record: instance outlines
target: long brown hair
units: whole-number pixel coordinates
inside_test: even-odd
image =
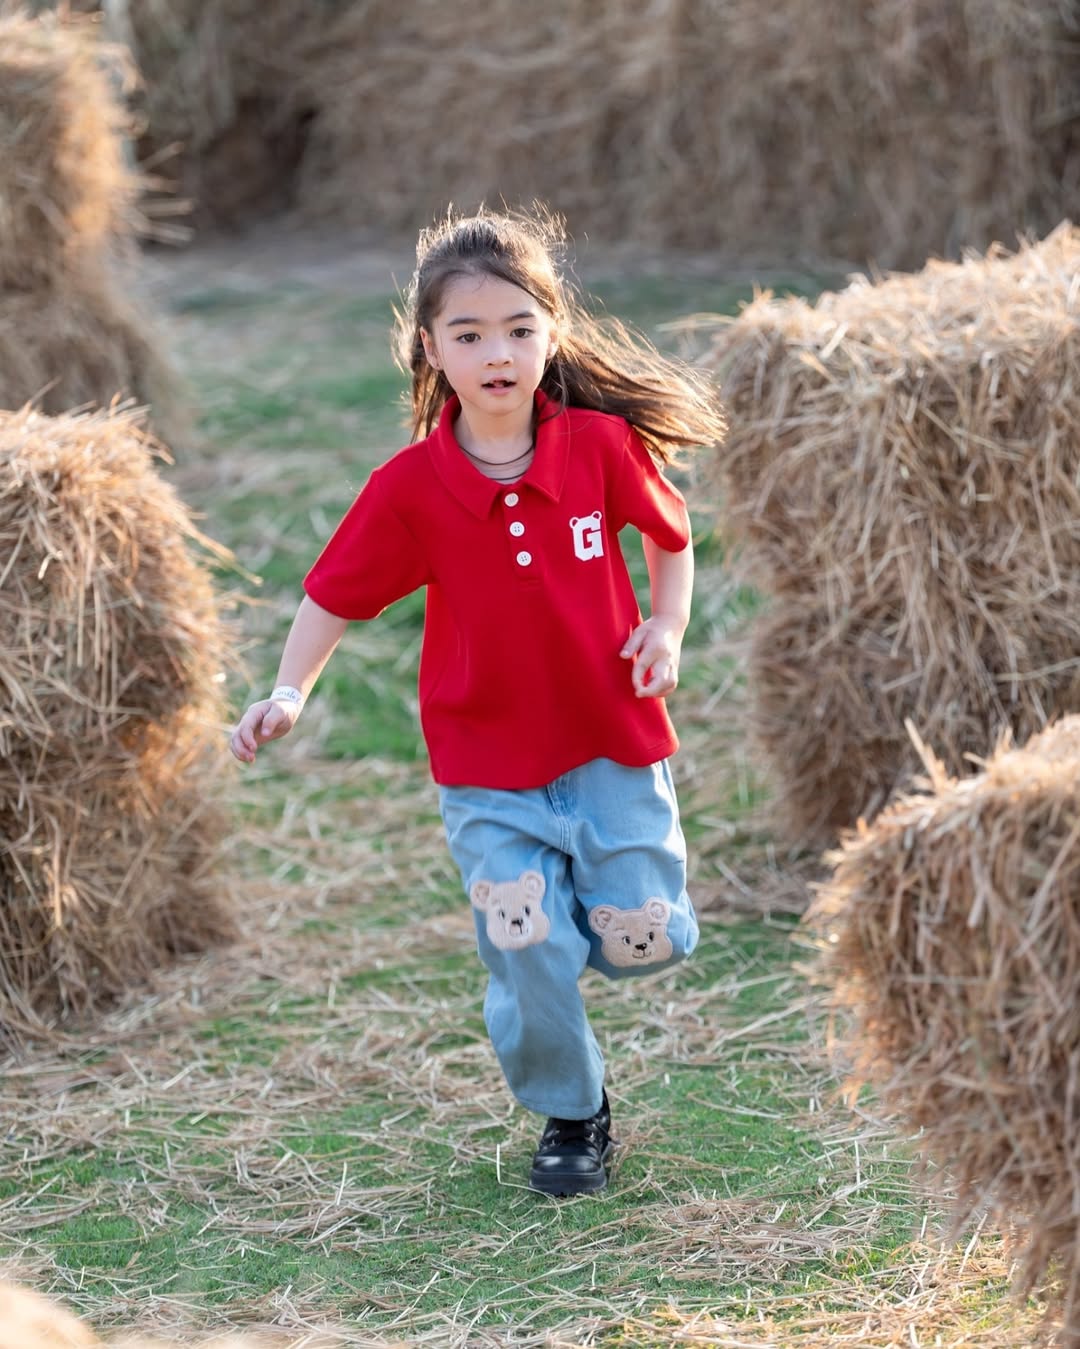
[[[396,317],[395,345],[398,362],[411,379],[412,433],[417,440],[431,432],[452,390],[443,373],[428,364],[421,337],[441,311],[447,284],[460,276],[488,274],[526,291],[555,321],[559,344],[538,386],[554,403],[620,415],[634,426],[658,462],[671,463],[679,449],[712,445],[723,439],[727,426],[718,391],[704,372],[662,352],[615,319],[599,319],[588,312],[560,267],[567,239],[561,221],[539,206],[530,213],[491,212],[484,209],[468,217],[453,216],[421,233],[417,247],[417,266]]]

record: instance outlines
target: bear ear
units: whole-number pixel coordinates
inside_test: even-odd
[[[569,522],[571,527],[574,528],[578,524],[580,517],[571,517]]]
[[[483,910],[491,897],[493,889],[493,883],[485,880],[478,880],[472,886],[470,892],[470,898],[473,905]]]
[[[542,897],[546,889],[546,883],[541,873],[531,870],[523,873],[518,882],[528,895],[537,898]]]
[[[600,905],[590,911],[588,919],[589,925],[595,933],[602,934],[617,916],[620,910],[610,905]]]
[[[644,909],[646,916],[656,922],[666,922],[671,913],[671,907],[668,902],[660,898],[655,897],[647,900]]]

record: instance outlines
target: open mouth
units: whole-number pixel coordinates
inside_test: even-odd
[[[483,387],[488,388],[501,389],[514,387],[514,381],[506,379],[494,379],[484,383]]]

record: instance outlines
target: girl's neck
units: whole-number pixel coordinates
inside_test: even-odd
[[[531,464],[535,449],[535,437],[531,415],[525,427],[508,428],[495,433],[474,426],[460,411],[453,426],[456,440],[470,463],[485,476],[501,482],[513,482],[523,476]]]

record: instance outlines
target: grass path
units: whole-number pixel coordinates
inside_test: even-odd
[[[1008,1258],[997,1238],[977,1233],[942,1241],[940,1212],[918,1195],[910,1153],[872,1114],[844,1106],[826,1056],[827,1025],[804,968],[811,955],[794,917],[804,880],[768,837],[766,794],[740,737],[739,624],[755,603],[726,577],[700,495],[698,603],[676,710],[685,741],[677,765],[704,937],[693,963],[650,981],[588,986],[597,1032],[607,1053],[619,1151],[610,1189],[599,1197],[560,1203],[529,1193],[524,1182],[539,1122],[513,1107],[480,1020],[483,985],[468,906],[446,854],[415,723],[414,686],[422,606],[413,600],[346,638],[295,736],[263,754],[251,773],[222,760],[237,828],[221,875],[245,921],[238,946],[178,965],[92,1028],[75,1028],[9,1062],[0,1082],[0,1270],[63,1298],[102,1332],[140,1327],[160,1335],[273,1325],[300,1342],[365,1345],[1023,1346],[1033,1342],[1039,1309],[1007,1302]],[[204,524],[263,583],[236,619],[254,690],[267,684],[306,564],[374,460],[401,441],[385,338],[391,299],[381,257],[305,255],[279,242],[274,253],[239,247],[158,267],[178,347],[200,409],[205,443],[179,451],[173,478]],[[600,273],[591,283],[617,311],[649,327],[692,310],[732,307],[749,286],[669,261],[667,271]],[[240,572],[225,580],[249,599],[254,586]]]

